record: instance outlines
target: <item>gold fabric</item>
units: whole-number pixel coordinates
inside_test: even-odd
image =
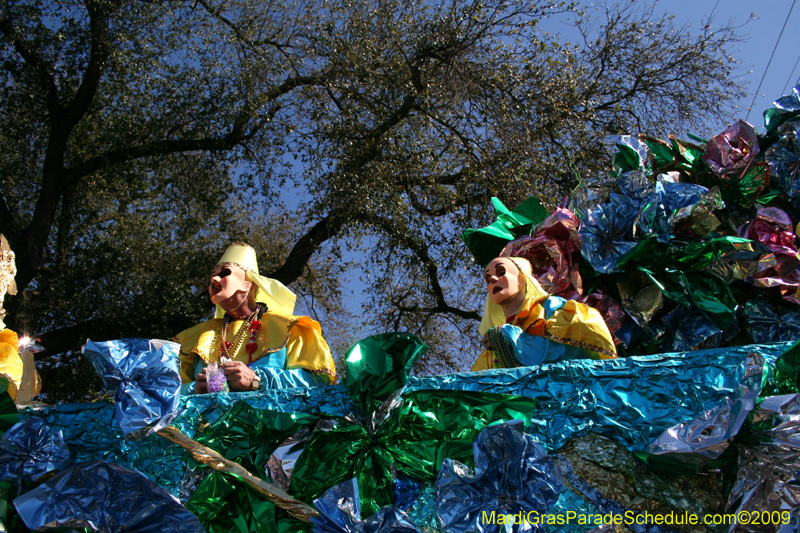
[[[541,304],[549,296],[533,276],[530,264],[526,259],[517,257],[508,257],[518,267],[525,281],[526,294],[525,299],[514,317],[512,324],[517,326],[530,335],[540,335],[552,341],[579,347],[587,351],[587,358],[596,359],[605,359],[616,358],[616,348],[607,326],[599,311],[575,300],[567,300],[563,306],[555,311],[549,319],[545,319],[545,310]],[[479,330],[481,336],[491,328],[508,323],[502,308],[487,297],[484,315]],[[471,371],[476,371],[503,367],[496,360],[493,351],[485,350],[474,363]]]
[[[10,384],[8,392],[12,399],[16,400],[16,395],[21,382],[23,371],[23,364],[18,351],[18,337],[16,333],[9,329],[3,329],[0,333],[0,376],[8,377]]]
[[[306,316],[296,316],[267,312],[261,316],[261,326],[256,336],[257,349],[253,355],[254,362],[286,347],[286,369],[303,369],[318,375],[325,375],[331,384],[336,378],[335,365],[329,348],[322,336],[319,323]],[[214,318],[179,333],[173,340],[181,344],[180,360],[181,364],[180,373],[183,384],[194,381],[195,358],[200,357],[206,364],[219,361],[219,350],[222,333],[223,318]],[[233,345],[236,336],[245,321],[237,320],[229,323],[225,338]],[[248,363],[248,354],[245,347],[249,340],[249,334],[232,358]]]
[[[248,280],[255,284],[255,300],[268,306],[270,311],[280,314],[291,315],[294,311],[296,300],[296,295],[290,291],[287,287],[277,280],[262,276],[259,273],[255,250],[247,244],[241,243],[234,243],[227,248],[216,265],[235,265],[246,271]],[[225,311],[217,304],[214,318],[224,318]]]

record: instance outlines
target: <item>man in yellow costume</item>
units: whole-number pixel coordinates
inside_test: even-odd
[[[572,359],[608,359],[616,357],[616,349],[610,333],[601,315],[597,310],[579,302],[549,295],[534,277],[530,263],[527,259],[518,257],[500,257],[491,261],[485,270],[484,275],[488,294],[484,313],[479,331],[484,337],[484,350],[473,366],[473,371],[497,368],[538,365]]]
[[[214,318],[179,333],[173,340],[181,344],[180,370],[184,393],[190,392],[201,393],[225,390],[250,391],[274,388],[304,387],[334,383],[336,376],[334,362],[327,344],[322,337],[319,323],[308,317],[293,315],[296,296],[278,281],[259,275],[255,249],[244,243],[235,243],[229,246],[211,273],[208,290],[216,309]]]
[[[23,372],[23,364],[18,351],[19,336],[4,325],[5,312],[3,305],[6,293],[16,295],[16,286],[14,279],[16,274],[15,257],[13,250],[12,252],[4,235],[0,234],[0,376],[7,378],[9,382],[8,394],[15,400],[21,384]]]

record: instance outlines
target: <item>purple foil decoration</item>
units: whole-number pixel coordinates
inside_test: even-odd
[[[774,253],[775,264],[760,271],[747,281],[758,287],[780,287],[785,295],[786,300],[796,301],[795,293],[800,283],[800,261],[797,257],[797,239],[792,227],[792,220],[782,209],[771,207],[759,209],[755,218],[749,223],[739,227],[739,236],[761,243]]]
[[[566,209],[558,208],[534,229],[531,236],[524,236],[509,243],[500,253],[500,257],[512,257],[517,256],[527,258],[531,263],[534,277],[539,281],[543,289],[549,293],[571,299],[578,297],[582,292],[582,280],[578,270],[581,246],[578,230],[580,222],[574,214]]]
[[[745,121],[739,120],[722,133],[711,139],[702,158],[714,172],[721,176],[732,174],[738,177],[744,174],[751,166],[760,150],[756,133],[754,127]]]

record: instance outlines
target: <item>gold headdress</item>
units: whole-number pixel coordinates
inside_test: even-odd
[[[244,243],[233,243],[226,250],[216,265],[228,265],[237,266],[245,271],[247,275],[247,279],[255,284],[255,301],[268,305],[269,311],[287,315],[293,315],[296,299],[296,295],[280,282],[276,280],[262,276],[259,273],[255,249]],[[222,318],[226,312],[217,304],[215,318]]]
[[[0,234],[0,330],[5,329],[5,325],[3,319],[6,313],[3,307],[4,300],[6,293],[12,295],[16,295],[16,284],[14,280],[17,271],[15,264],[15,254],[11,249],[4,235]]]

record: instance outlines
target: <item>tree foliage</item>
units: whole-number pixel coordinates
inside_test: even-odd
[[[17,254],[19,297],[8,299],[9,323],[18,330],[40,334],[47,351],[40,354],[47,384],[76,364],[75,348],[88,337],[98,340],[128,336],[168,337],[210,314],[204,293],[208,271],[228,241],[247,240],[259,249],[261,271],[288,284],[301,295],[301,310],[316,315],[338,352],[359,336],[377,331],[407,330],[421,335],[433,348],[418,370],[430,372],[464,367],[476,347],[473,331],[480,315],[480,277],[458,237],[464,229],[490,223],[489,199],[495,195],[511,206],[533,193],[552,206],[583,177],[599,172],[606,160],[600,140],[608,134],[636,131],[663,132],[722,117],[737,91],[729,49],[738,42],[734,27],[708,24],[697,33],[654,10],[631,5],[590,12],[533,1],[446,0],[435,3],[406,0],[211,0],[150,2],[113,0],[8,0],[0,10],[0,227]],[[583,40],[571,45],[541,31],[541,21],[562,16],[575,24]],[[346,304],[352,287],[364,288],[367,300],[359,313]]]

